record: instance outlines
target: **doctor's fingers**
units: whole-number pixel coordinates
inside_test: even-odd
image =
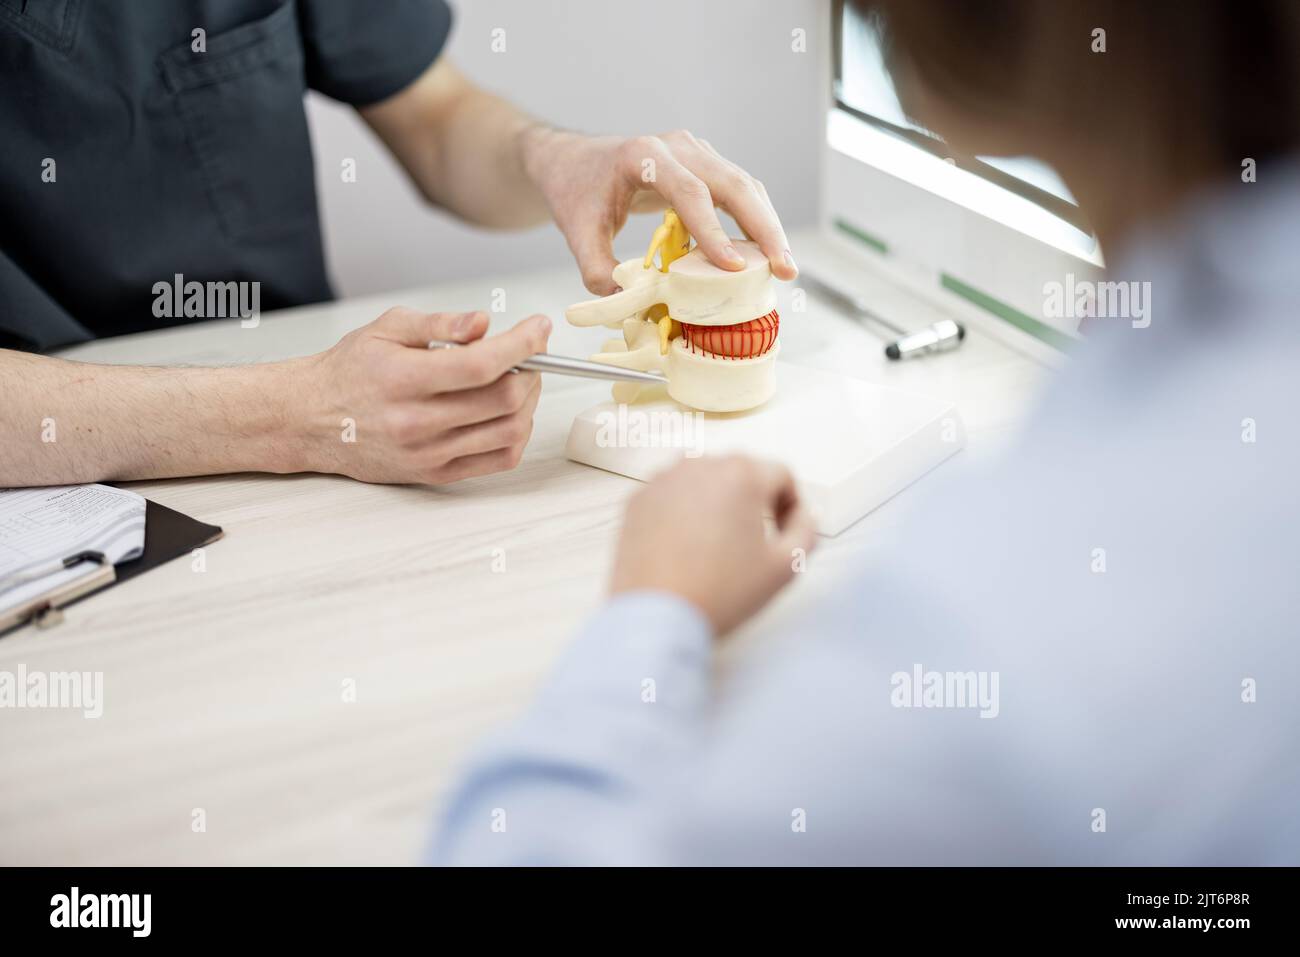
[[[445,464],[433,470],[425,481],[435,485],[445,485],[471,478],[512,470],[518,465],[522,455],[522,447],[497,450],[459,458]]]
[[[791,280],[798,274],[791,257],[788,261],[789,244],[782,225],[763,184],[740,167],[723,157],[708,141],[697,138],[685,131],[679,131],[664,138],[676,158],[708,187],[713,203],[730,213],[745,234],[758,243],[777,278]]]
[[[386,442],[401,455],[423,456],[436,452],[437,445],[460,430],[514,415],[526,413],[531,416],[541,390],[540,377],[535,373],[506,374],[490,386],[463,392],[388,403],[378,421],[379,430]],[[444,451],[443,460],[454,457]]]
[[[680,161],[664,139],[651,136],[627,140],[624,175],[630,185],[638,189],[651,189],[663,196],[676,211],[688,231],[699,245],[708,259],[721,268],[735,270],[743,268],[744,261],[735,250],[717,215],[714,198],[708,184]]]
[[[542,383],[540,375],[535,372],[507,373],[488,386],[441,394],[429,401],[430,423],[437,434],[457,428],[485,422],[520,411],[530,402],[535,407]]]
[[[447,462],[460,458],[501,450],[516,450],[520,455],[532,434],[534,413],[540,396],[540,386],[530,391],[522,407],[505,415],[457,428],[441,434],[431,445],[429,452],[436,461]]]
[[[407,354],[399,356],[401,381],[408,384],[415,382],[428,383],[422,390],[426,394],[444,394],[490,386],[513,368],[533,355],[545,351],[551,327],[550,319],[540,314],[528,317],[504,333],[474,341],[462,346],[444,349],[409,350]]]
[[[613,293],[618,288],[612,278],[613,269],[618,263],[613,250],[613,239],[626,217],[626,211],[618,208],[619,201],[593,197],[584,201],[582,206],[557,218],[568,245],[579,267],[584,287],[594,295],[603,296]]]

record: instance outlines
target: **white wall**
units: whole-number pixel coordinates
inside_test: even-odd
[[[477,83],[507,97],[532,114],[563,127],[595,133],[658,133],[684,127],[710,140],[718,150],[763,180],[788,229],[814,222],[826,67],[819,57],[830,24],[828,0],[451,0],[457,16],[447,54]],[[503,266],[524,269],[570,262],[565,243],[552,225],[523,233],[490,233],[468,228],[422,203],[401,171],[351,109],[313,94],[309,101],[329,265],[340,297],[426,284],[439,279],[478,275]],[[634,217],[618,246],[620,257],[643,250],[654,221]],[[342,184],[339,165],[345,156],[357,160],[358,182]],[[807,31],[807,53],[793,53],[791,37],[796,27]],[[491,52],[491,30],[505,28],[507,52]]]

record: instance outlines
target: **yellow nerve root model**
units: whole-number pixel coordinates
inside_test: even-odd
[[[664,222],[655,230],[642,266],[648,269],[652,267],[656,251],[659,255],[661,272],[667,273],[671,263],[685,255],[690,249],[691,237],[673,208],[668,208],[664,214]],[[670,341],[682,334],[681,324],[669,316],[666,305],[659,304],[652,307],[646,317],[658,325],[661,355],[667,355]]]

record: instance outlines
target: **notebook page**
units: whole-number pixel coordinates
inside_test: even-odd
[[[101,485],[88,485],[0,490],[0,610],[28,597],[34,589],[37,595],[71,576],[63,570],[43,577],[38,583],[28,577],[50,563],[84,551],[102,552],[113,564],[139,557],[144,549],[146,501],[134,492]]]

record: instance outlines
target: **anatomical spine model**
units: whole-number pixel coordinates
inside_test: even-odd
[[[604,298],[576,304],[565,312],[569,322],[578,326],[602,325],[622,331],[622,338],[609,340],[592,360],[632,369],[661,372],[667,378],[668,395],[685,406],[708,412],[732,412],[755,408],[774,394],[779,322],[769,264],[755,242],[732,241],[746,266],[734,272],[711,265],[698,248],[690,249],[691,238],[673,209],[668,209],[643,260],[628,260],[615,267],[612,277],[623,290]],[[661,388],[621,382],[614,386],[613,399],[624,403],[652,397]],[[653,267],[656,251],[661,265]]]

